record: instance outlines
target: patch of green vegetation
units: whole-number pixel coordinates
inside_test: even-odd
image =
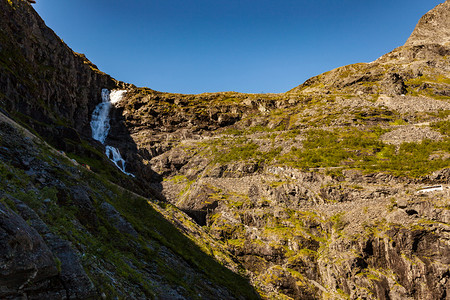
[[[187,181],[187,177],[184,175],[176,175],[174,176],[169,179],[164,178],[164,181],[171,181],[175,183],[179,183]]]
[[[252,141],[245,138],[237,138],[239,139],[230,140],[226,139],[217,141],[211,145],[211,151],[214,158],[214,162],[225,164],[226,163],[241,161],[253,161],[258,164],[271,162],[282,151],[281,147],[273,148],[266,152],[260,151],[258,145]]]
[[[450,165],[450,159],[438,159],[430,160],[429,156],[435,152],[445,149],[450,149],[450,138],[443,141],[434,141],[426,139],[418,143],[404,143],[399,146],[398,149],[392,145],[385,145],[381,148],[379,156],[367,156],[364,160],[359,162],[357,166],[360,168],[370,172],[389,172],[397,176],[407,176],[416,177],[423,176],[437,170],[445,168]]]
[[[359,73],[360,72],[365,68],[366,64],[364,63],[354,63],[356,64],[352,64],[340,67],[337,69],[339,77],[344,78],[346,78],[355,73]]]
[[[450,85],[450,78],[442,75],[438,75],[432,76],[424,75],[419,77],[413,78],[405,82],[407,89],[408,93],[414,96],[422,95],[424,96],[433,98],[437,100],[450,100],[450,96],[443,95],[436,91],[442,90],[441,85]],[[432,87],[439,87],[435,88]]]
[[[192,180],[190,181],[186,178],[184,182],[185,184],[185,185],[179,193],[178,195],[181,196],[179,197],[186,196],[189,192],[190,194],[190,188],[195,181],[196,180]]]
[[[388,223],[385,218],[381,218],[383,219],[379,219],[374,222],[369,224],[369,223],[364,222],[362,225],[367,235],[371,235],[382,238],[386,237],[386,236],[385,232],[391,228],[391,227]]]
[[[450,110],[437,110],[439,111],[427,112],[427,114],[440,119],[445,119],[449,117],[450,115]]]
[[[245,201],[239,200],[237,201],[230,201],[228,202],[228,206],[234,208],[239,209],[243,207],[245,203]]]
[[[276,129],[272,129],[266,126],[259,125],[248,128],[245,132],[247,134],[251,134],[261,132],[271,132],[276,131]]]
[[[61,272],[61,264],[62,264],[60,259],[58,257],[54,257],[56,267],[59,273]]]
[[[115,183],[119,183],[123,180],[129,180],[128,176],[124,174],[111,163],[109,161],[105,154],[100,151],[92,146],[87,141],[83,140],[79,143],[75,144],[75,142],[70,140],[64,140],[68,144],[72,144],[74,147],[74,149],[81,148],[81,151],[71,152],[65,153],[70,159],[74,159],[76,162],[89,168],[94,172],[98,174],[105,179]]]
[[[338,235],[340,235],[341,231],[343,230],[347,223],[345,222],[343,216],[346,214],[344,213],[339,213],[334,215],[329,219],[331,220],[333,224],[332,226]]]
[[[445,120],[443,121],[439,121],[431,124],[430,127],[440,132],[441,134],[449,136],[450,134],[450,120]]]
[[[391,198],[390,200],[390,204],[387,206],[387,210],[388,212],[392,212],[393,211],[396,206],[397,208],[397,200],[395,198]]]
[[[323,130],[310,130],[305,132],[306,138],[303,142],[303,148],[300,149],[293,147],[290,152],[279,159],[280,162],[297,168],[315,168],[338,167],[345,161],[349,163],[367,155],[372,155],[384,144],[377,138],[385,131],[380,128],[373,128],[372,131],[362,131],[353,129],[329,131]]]
[[[397,126],[400,125],[406,125],[408,124],[405,120],[401,119],[397,119],[391,122],[389,122],[389,125]]]
[[[286,181],[272,181],[274,182],[270,182],[268,185],[273,188],[276,188],[281,186],[287,183]]]
[[[234,97],[227,97],[223,99],[219,102],[222,104],[233,104],[240,103],[241,101],[241,99]]]
[[[220,133],[222,133],[227,135],[240,136],[244,134],[244,132],[245,131],[241,130],[231,127],[229,127],[227,128]]]
[[[275,138],[288,139],[293,139],[300,135],[301,134],[301,130],[299,129],[294,129],[290,130],[283,132],[277,136],[273,137]]]
[[[241,248],[243,247],[246,241],[245,239],[230,239],[226,241],[228,245],[231,245],[236,247]]]
[[[416,177],[426,175],[433,171],[448,167],[450,163],[448,158],[429,159],[430,155],[443,150],[450,149],[450,139],[445,139],[441,141],[424,140],[419,143],[404,143],[397,147],[383,143],[379,138],[384,133],[388,131],[379,127],[373,127],[368,130],[360,130],[353,128],[325,131],[327,130],[309,130],[304,133],[305,138],[302,148],[291,147],[291,151],[277,158],[278,163],[301,169],[322,168],[332,175],[339,176],[344,168],[356,168],[368,172],[388,172],[398,176],[407,176]],[[434,123],[434,128],[440,129],[442,133],[448,132],[448,121]]]
[[[343,297],[343,299],[347,299],[347,300],[351,299],[350,295],[346,293],[342,290],[338,288],[337,290],[336,290],[342,300]]]
[[[2,203],[14,211],[17,212],[17,209],[15,203],[10,199],[6,197],[2,197],[1,199],[0,197],[0,202]]]
[[[298,255],[304,256],[307,257],[317,257],[318,255],[317,251],[312,250],[312,249],[307,248],[303,248],[298,251]]]
[[[435,76],[421,75],[423,76],[413,78],[406,81],[405,82],[406,85],[419,86],[425,83],[439,83],[446,84],[450,85],[450,78],[440,74]]]
[[[343,176],[343,170],[344,166],[340,167],[334,167],[326,168],[325,173],[327,175],[331,176],[333,178],[339,178]]]

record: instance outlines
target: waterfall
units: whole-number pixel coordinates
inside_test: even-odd
[[[97,105],[92,114],[91,122],[90,123],[92,131],[92,138],[104,144],[110,129],[109,118],[109,113],[112,105],[120,101],[123,97],[126,91],[122,90],[111,91],[111,92],[107,89],[102,89],[101,96],[103,101]],[[105,148],[105,153],[108,158],[125,174],[129,176],[135,177],[134,175],[125,171],[125,160],[122,158],[118,149],[112,146],[106,145]]]
[[[125,174],[129,176],[135,177],[134,175],[125,171],[125,160],[122,158],[118,149],[114,147],[106,145],[106,156]]]
[[[92,131],[92,136],[94,140],[100,141],[103,145],[108,134],[110,129],[109,118],[109,112],[111,107],[110,96],[110,92],[106,89],[102,89],[101,98],[102,96],[102,102],[96,106],[92,114],[91,122],[90,123]]]
[[[125,90],[116,90],[111,92],[109,97],[109,101],[111,104],[115,104],[121,101],[123,97],[126,92]]]

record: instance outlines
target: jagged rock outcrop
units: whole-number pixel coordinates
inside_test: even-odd
[[[433,9],[420,21],[407,43],[371,63],[345,66],[314,77],[283,95],[249,95],[234,93],[199,95],[178,95],[133,88],[117,109],[136,146],[141,160],[147,161],[147,165],[166,179],[161,184],[163,196],[187,213],[213,236],[224,243],[252,275],[253,282],[268,298],[281,296],[296,299],[444,299],[448,293],[448,225],[446,209],[449,196],[448,178],[433,174],[447,174],[449,162],[447,125],[448,121],[450,81],[450,49],[447,42],[449,1]],[[424,184],[443,185],[442,191],[430,194],[417,193]],[[220,124],[217,111],[233,122]],[[420,208],[424,203],[428,203],[428,209]]]
[[[73,52],[44,22],[29,4],[22,0],[0,1],[0,85],[2,89],[0,95],[0,102],[3,108],[19,117],[30,126],[48,139],[63,146],[65,139],[73,139],[77,142],[77,134],[83,134],[90,137],[90,128],[89,123],[91,114],[97,103],[101,102],[100,92],[102,88],[114,88],[125,85],[113,79],[108,75],[99,71],[96,66],[86,59],[84,55]]]
[[[25,221],[8,207],[0,203],[1,252],[1,265],[0,296],[7,299],[10,295],[14,296],[18,293],[34,292],[34,287],[38,284],[57,276],[58,272],[53,254],[47,246],[40,235],[34,229],[29,227]],[[59,287],[63,290],[62,286]]]
[[[238,299],[447,299],[449,294],[449,226],[450,173],[449,133],[450,89],[449,0],[438,6],[423,17],[406,44],[370,63],[345,66],[314,77],[285,94],[244,94],[231,92],[190,95],[163,93],[118,82],[100,71],[82,55],[74,53],[48,28],[28,4],[21,0],[0,0],[0,105],[0,171],[0,245],[0,298],[86,299],[91,298]],[[124,99],[113,105],[108,145],[117,147],[127,162],[127,170],[138,176],[136,180],[129,178],[108,164],[101,145],[90,138],[89,116],[100,99],[101,88],[127,89]],[[33,129],[59,150],[52,149],[8,118],[3,113]],[[131,191],[160,197],[142,198]],[[252,288],[240,274],[251,278]]]
[[[419,21],[416,27],[411,35],[407,41],[406,40],[405,46],[414,46],[432,44],[439,44],[445,46],[450,46],[450,1],[446,0],[444,3],[440,4],[429,12],[424,15]]]

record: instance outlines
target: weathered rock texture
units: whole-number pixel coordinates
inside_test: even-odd
[[[96,104],[101,102],[100,93],[102,87],[109,88],[116,87],[121,84],[99,70],[81,54],[73,52],[43,21],[35,12],[32,7],[21,0],[1,1],[0,38],[0,81],[2,88],[1,100],[3,107],[12,112],[19,112],[39,122],[46,123],[52,127],[56,125],[62,125],[73,128],[79,132],[88,133],[90,116]]]
[[[136,159],[144,162],[140,175],[149,167],[165,178],[160,187],[166,199],[187,213],[214,237],[223,242],[251,274],[253,282],[267,298],[288,297],[295,299],[445,299],[449,293],[448,183],[449,150],[448,113],[450,109],[450,58],[448,14],[448,0],[424,16],[406,44],[370,63],[345,66],[317,76],[284,94],[251,95],[236,93],[218,93],[191,95],[162,93],[146,89],[130,89],[122,102],[118,103],[115,117],[118,122],[112,132],[119,146],[121,139],[120,128],[126,127],[137,148]],[[427,194],[418,192],[422,186],[443,184],[442,191]]]
[[[0,239],[0,299],[98,299],[103,298],[138,299],[159,298],[178,299],[207,298],[236,299],[259,298],[246,279],[227,269],[203,251],[209,247],[214,247],[217,259],[235,271],[242,273],[242,268],[226,250],[205,234],[199,234],[200,228],[180,212],[164,203],[158,206],[156,200],[146,199],[104,180],[49,146],[4,115],[0,113]],[[193,237],[198,239],[197,244],[192,242]]]
[[[450,1],[446,0],[444,3],[440,4],[435,8],[423,16],[419,21],[415,29],[406,43],[405,46],[411,46],[431,44],[439,44],[445,46],[450,46]]]
[[[160,204],[153,198],[144,198],[132,192],[148,195],[155,193],[145,183],[125,176],[113,166],[105,156],[103,146],[91,139],[90,120],[93,109],[101,100],[100,95],[102,88],[128,88],[132,86],[117,81],[100,71],[82,55],[75,53],[48,28],[26,0],[0,0],[0,299],[187,299],[204,298],[235,299],[260,298],[245,278],[242,266],[220,244],[209,237],[183,213],[165,203]],[[111,183],[108,179],[126,187],[126,189]],[[211,246],[217,259],[211,257]],[[51,148],[44,140],[58,149]]]
[[[164,93],[117,82],[99,71],[81,55],[72,52],[42,21],[24,0],[0,0],[0,60],[1,106],[9,115],[40,134],[75,161],[47,146],[0,113],[1,170],[0,227],[1,243],[0,298],[97,298],[104,294],[107,298],[218,299],[249,298],[288,299],[448,299],[450,282],[450,168],[450,89],[449,0],[438,6],[423,17],[406,44],[370,63],[345,66],[314,77],[284,94],[244,94],[231,92],[188,95]],[[104,87],[127,89],[126,96],[111,111],[111,129],[107,143],[119,148],[136,180],[127,177],[106,162],[102,146],[90,139],[89,119]],[[142,198],[129,190],[145,195],[156,195],[161,201]],[[259,297],[246,281],[236,273],[248,276]]]

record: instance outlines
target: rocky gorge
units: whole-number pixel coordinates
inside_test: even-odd
[[[317,76],[283,94],[249,94],[226,92],[186,95],[160,92],[117,81],[101,71],[83,55],[72,51],[42,20],[26,0],[0,0],[0,187],[0,299],[15,299],[260,299],[450,299],[450,0],[445,1],[423,16],[405,44],[373,62],[344,66]],[[103,143],[92,137],[91,118],[102,97],[102,89],[124,91],[122,99],[110,105],[108,132]],[[114,147],[121,154],[132,177],[121,171],[105,154],[105,144]]]

